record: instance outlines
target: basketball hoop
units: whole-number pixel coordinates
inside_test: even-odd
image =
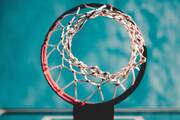
[[[130,16],[119,10],[115,8],[110,5],[96,4],[85,4],[76,7],[66,12],[59,17],[54,23],[50,29],[47,34],[43,45],[42,46],[41,56],[42,58],[42,67],[46,78],[48,82],[53,89],[60,97],[69,102],[75,105],[96,104],[115,104],[124,99],[133,92],[140,82],[144,72],[147,55],[146,57],[146,50],[144,40],[142,36],[141,32],[135,23]],[[131,54],[130,59],[127,65],[120,70],[114,73],[107,72],[102,70],[97,66],[90,66],[86,65],[83,61],[80,61],[77,57],[73,55],[71,48],[74,35],[82,29],[84,24],[90,19],[94,19],[99,16],[102,16],[110,18],[116,21],[124,26],[128,33],[130,38],[131,50]],[[83,100],[78,99],[78,93],[77,86],[80,82],[89,84],[90,85],[95,86],[95,89],[88,94]],[[73,74],[73,80],[64,86],[60,88],[59,84],[61,76],[61,72],[64,68],[69,71]],[[104,94],[101,87],[107,84],[112,84],[113,86],[112,100],[106,101]],[[50,58],[55,52],[59,52],[58,53],[61,59],[56,59],[59,57],[55,57],[54,61],[59,61],[62,63],[52,66],[49,65]],[[52,37],[55,32],[60,32],[60,38],[58,42],[53,44],[51,43]],[[97,92],[101,95],[98,102],[89,102],[92,96]],[[74,95],[72,96],[64,91],[70,86],[74,86]],[[132,75],[132,79],[131,84],[127,89],[123,84],[127,82],[128,75]],[[50,71],[57,70],[58,68],[59,72],[56,79],[54,79],[53,75]],[[68,17],[70,17],[69,21],[65,25],[62,21]],[[124,92],[117,96],[117,89],[122,89]],[[97,81],[89,78],[89,76],[100,80]],[[76,76],[80,76],[84,79],[80,79]]]

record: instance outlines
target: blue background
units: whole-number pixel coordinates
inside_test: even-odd
[[[49,28],[58,16],[59,16],[65,11],[79,4],[97,2],[97,0],[45,0],[47,1],[39,0],[31,0],[27,1],[23,0],[6,0],[1,1],[0,44],[0,69],[0,107],[8,107],[57,108],[72,108],[72,106],[61,99],[51,90],[45,79],[41,68],[40,53],[42,43]],[[180,107],[180,78],[179,72],[180,68],[180,52],[179,48],[180,44],[180,39],[179,37],[180,29],[179,25],[180,21],[180,1],[176,0],[148,0],[144,1],[138,0],[113,0],[109,1],[105,0],[99,0],[98,3],[109,3],[130,15],[141,29],[148,49],[148,63],[147,70],[143,79],[143,80],[137,90],[126,100],[116,106],[117,107],[142,107],[146,108],[171,107]],[[85,32],[78,36],[86,40],[76,41],[75,48],[81,48],[77,50],[82,53],[76,53],[78,57],[90,64],[104,65],[108,66],[104,69],[115,70],[120,67],[116,64],[124,63],[118,55],[117,53],[113,55],[98,58],[98,54],[103,54],[108,48],[121,47],[121,42],[115,41],[122,38],[126,39],[128,35],[127,34],[115,35],[118,30],[114,23],[107,22],[102,23],[101,19],[94,24],[94,28],[89,27]],[[94,48],[96,43],[98,43],[99,47],[98,51]],[[122,45],[129,45],[129,42],[127,38],[127,44],[125,43]],[[101,39],[107,39],[103,43]],[[84,38],[90,38],[93,37],[93,40]],[[116,43],[120,43],[118,47]],[[88,29],[92,31],[87,32]],[[107,41],[109,40],[114,41],[114,42]]]

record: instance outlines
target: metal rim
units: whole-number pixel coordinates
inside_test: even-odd
[[[47,66],[46,54],[46,48],[45,44],[47,43],[48,34],[54,27],[57,21],[63,18],[64,15],[71,13],[78,9],[79,6],[81,9],[88,5],[89,6],[95,7],[99,7],[103,5],[104,4],[99,4],[93,3],[91,4],[85,4],[77,6],[69,10],[64,13],[59,17],[57,19],[51,27],[48,32],[46,36],[44,44],[42,46],[41,53],[41,57],[42,67],[46,78],[48,82],[51,87],[56,93],[59,96],[66,101],[72,104],[77,105],[108,105],[106,104],[112,105],[116,104],[121,101],[122,101],[128,97],[137,87],[141,81],[142,78],[146,67],[146,62],[141,65],[140,70],[136,78],[134,85],[133,85],[127,89],[124,93],[117,97],[109,101],[106,101],[102,103],[97,103],[93,104],[89,103],[85,103],[78,100],[76,100],[72,97],[68,95],[63,91],[59,90],[57,85],[56,84],[52,79],[50,76],[50,74],[47,69],[48,69]],[[143,54],[147,59],[147,53],[146,48],[144,45],[144,50]],[[113,7],[113,9],[119,10],[117,9]]]

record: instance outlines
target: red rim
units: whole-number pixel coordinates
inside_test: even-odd
[[[50,73],[48,69],[47,58],[46,54],[50,31],[54,29],[59,21],[61,21],[66,14],[72,13],[80,7],[81,9],[86,8],[86,5],[94,7],[99,7],[103,5],[104,4],[98,4],[92,3],[94,4],[85,4],[77,6],[67,11],[58,18],[57,19],[53,24],[49,30],[45,38],[44,44],[42,45],[41,52],[41,58],[42,68],[45,76],[48,82],[51,87],[56,93],[59,96],[66,101],[72,104],[77,105],[93,105],[95,104],[91,103],[82,102],[72,97],[67,94],[62,90],[59,87],[52,78]],[[94,103],[97,105],[109,104],[113,105],[118,103],[118,102],[122,101],[128,97],[137,87],[141,81],[142,78],[144,74],[146,66],[146,62],[141,65],[140,70],[136,78],[134,85],[133,85],[127,89],[124,93],[117,97],[109,101],[106,101],[102,103]],[[147,53],[145,45],[144,48],[144,53],[143,53],[146,58],[147,58]],[[113,8],[114,9],[118,10],[119,9]],[[107,7],[109,6],[108,4]]]

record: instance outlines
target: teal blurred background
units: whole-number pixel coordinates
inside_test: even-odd
[[[1,44],[0,51],[0,107],[16,107],[47,108],[72,108],[72,106],[61,99],[53,92],[46,81],[41,68],[40,53],[42,43],[48,30],[57,17],[67,10],[80,4],[97,2],[97,0],[45,0],[31,0],[27,1],[23,0],[3,0],[1,2],[0,43]],[[148,66],[143,80],[137,90],[127,99],[115,107],[119,108],[138,107],[144,108],[175,107],[180,107],[180,76],[179,72],[180,68],[180,52],[179,48],[180,44],[180,39],[179,35],[180,31],[180,1],[178,0],[135,0],[113,0],[109,1],[105,0],[99,0],[98,3],[109,3],[128,14],[132,17],[142,31],[148,50]],[[97,21],[86,29],[84,27],[85,32],[83,32],[78,36],[79,40],[75,41],[74,49],[77,49],[76,55],[89,64],[105,65],[107,67],[103,69],[115,71],[123,64],[127,62],[123,58],[123,54],[119,57],[116,51],[114,48],[122,47],[123,50],[128,50],[129,41],[128,34],[123,32],[123,28],[116,28],[116,24],[108,19]],[[118,41],[118,39],[124,39],[127,41]],[[122,31],[121,35],[116,33]]]

